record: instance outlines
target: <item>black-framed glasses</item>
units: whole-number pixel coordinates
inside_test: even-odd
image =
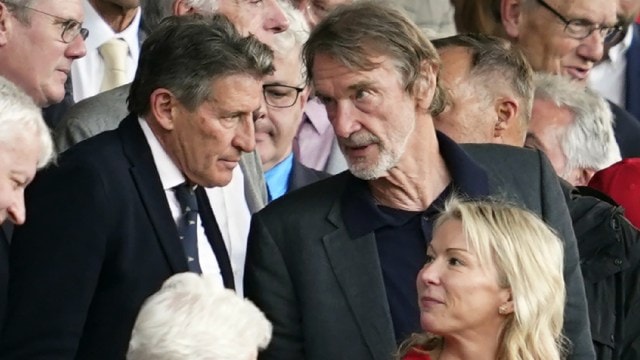
[[[51,17],[57,20],[58,24],[62,26],[61,40],[65,43],[70,43],[77,38],[79,34],[85,41],[89,34],[89,30],[82,27],[82,23],[72,19],[68,19],[39,10],[28,6],[20,5],[15,5],[23,8],[28,9],[37,13]]]
[[[600,34],[603,38],[605,43],[615,42],[619,37],[623,29],[618,25],[610,26],[598,25],[584,19],[567,19],[543,0],[536,0],[540,5],[552,13],[565,24],[564,32],[572,38],[580,40],[585,39],[595,31],[598,30]]]
[[[295,87],[286,85],[274,84],[264,84],[263,87],[263,95],[266,103],[270,106],[277,108],[285,108],[293,106],[296,103],[300,93],[304,90],[304,87]]]

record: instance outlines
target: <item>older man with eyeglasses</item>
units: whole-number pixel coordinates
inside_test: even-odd
[[[576,0],[572,1],[554,0],[501,0],[501,20],[507,37],[520,46],[535,71],[551,73],[567,76],[586,86],[587,77],[595,65],[603,56],[607,44],[619,42],[622,30],[617,21],[616,12],[616,2],[609,0]],[[640,122],[618,106],[610,102],[610,106],[615,118],[615,135],[623,158],[640,156]]]
[[[69,73],[73,61],[84,56],[86,52],[84,41],[88,35],[88,31],[81,26],[84,16],[81,0],[59,0],[55,1],[33,0],[0,0],[0,21],[3,25],[0,29],[0,74],[21,87],[35,102],[38,106],[43,107],[58,103],[63,100],[65,93],[64,85]]]

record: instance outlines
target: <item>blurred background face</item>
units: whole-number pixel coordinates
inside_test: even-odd
[[[292,2],[294,6],[303,13],[310,28],[313,28],[333,10],[339,5],[352,2],[354,0],[293,0]]]
[[[531,120],[530,121],[526,139],[525,146],[541,150],[549,159],[558,176],[564,173],[567,160],[562,150],[561,144],[562,136],[565,132],[566,127],[573,121],[574,115],[571,111],[566,108],[557,106],[549,100],[535,99],[533,104]]]
[[[260,1],[246,0],[221,0],[218,11],[228,17],[238,30],[245,34],[253,34],[264,43],[269,44],[272,40],[273,35],[285,31],[289,25],[287,18],[278,0],[264,0]]]
[[[443,132],[457,142],[487,142],[493,138],[493,125],[497,116],[491,102],[488,98],[488,94],[484,95],[475,85],[469,76],[471,57],[468,51],[461,47],[448,47],[438,51],[441,57],[442,66],[440,74],[441,83],[448,93],[448,104],[444,111],[435,117],[434,122],[437,129]]]
[[[304,88],[305,84],[302,74],[302,63],[299,51],[294,49],[287,54],[276,53],[274,59],[274,65],[276,69],[273,75],[265,77],[264,84],[264,95],[272,103],[280,102],[284,105],[295,100],[293,106],[280,108],[266,104],[263,105],[263,113],[255,123],[256,131],[256,146],[265,171],[270,169],[291,153],[293,139],[296,134],[303,115],[303,110],[309,93],[306,89],[299,93],[295,88]]]
[[[34,141],[35,133],[27,131],[27,132],[15,137],[12,141],[4,142],[0,142],[0,225],[7,219],[15,224],[19,225],[25,222],[24,191],[26,187],[34,178],[41,149],[37,141]]]
[[[602,58],[603,52],[603,37],[596,31],[582,40],[571,38],[564,32],[565,24],[548,9],[539,4],[534,4],[532,8],[522,13],[517,36],[518,45],[522,48],[534,70],[544,72],[567,75],[579,81],[585,81],[589,72],[596,62]],[[616,23],[616,3],[610,0],[543,0],[567,20],[580,19],[593,24],[612,26]]]
[[[463,231],[462,224],[459,220],[448,220],[435,229],[432,240],[427,251],[427,262],[418,274],[417,281],[418,297],[421,314],[421,326],[425,331],[444,336],[458,334],[470,331],[474,333],[498,333],[504,322],[503,317],[498,313],[498,309],[510,296],[509,290],[500,287],[498,283],[498,273],[493,264],[485,264],[481,267],[475,251],[468,247]]]

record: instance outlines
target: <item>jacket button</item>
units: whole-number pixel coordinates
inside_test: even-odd
[[[622,260],[618,258],[619,259],[615,259],[614,262],[614,264],[618,266],[621,266],[623,262]]]

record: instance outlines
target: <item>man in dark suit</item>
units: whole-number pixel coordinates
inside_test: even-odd
[[[266,77],[263,87],[264,99],[262,111],[256,122],[256,146],[261,159],[270,201],[275,200],[290,191],[295,190],[329,176],[328,174],[308,167],[302,164],[293,152],[293,141],[303,116],[303,112],[309,96],[309,88],[305,83],[301,52],[302,47],[308,36],[308,27],[302,15],[291,7],[285,7],[285,12],[289,21],[289,27],[285,32],[275,35],[272,48],[274,52],[274,65],[276,69],[273,74]]]
[[[7,231],[14,225],[20,225],[25,222],[26,214],[24,203],[24,189],[33,179],[36,169],[46,166],[54,155],[53,142],[42,116],[40,108],[36,106],[31,98],[14,84],[0,76],[0,133],[0,330],[1,330],[5,314],[9,276],[9,237]]]
[[[558,0],[501,0],[501,11],[502,23],[507,37],[521,48],[535,71],[546,72],[568,76],[585,85],[589,74],[595,65],[603,56],[606,41],[617,39],[620,29],[616,24],[616,2],[608,0],[578,0],[570,2]],[[640,156],[640,122],[618,106],[610,102],[611,110],[614,115],[614,132],[623,158]]]
[[[542,153],[498,145],[469,145],[462,148],[434,129],[433,119],[445,106],[444,92],[437,83],[439,56],[421,31],[401,13],[387,5],[371,2],[357,2],[334,12],[316,28],[303,49],[306,68],[318,96],[324,102],[350,170],[290,194],[253,216],[246,262],[245,293],[263,310],[274,326],[274,338],[261,359],[390,359],[399,342],[420,329],[415,276],[425,262],[433,221],[446,198],[454,192],[471,197],[502,197],[525,206],[535,212],[559,233],[565,244],[565,278],[568,296],[564,332],[571,342],[570,359],[594,359],[575,239],[561,189],[551,166]]]
[[[245,240],[234,243],[219,231],[220,214],[213,214],[209,193],[229,183],[242,153],[253,151],[255,143],[253,121],[260,104],[263,77],[272,71],[272,51],[253,37],[241,37],[227,18],[220,15],[210,19],[191,16],[168,18],[143,44],[139,65],[129,98],[130,115],[115,129],[88,140],[61,155],[58,166],[42,174],[27,194],[30,222],[15,232],[11,250],[8,316],[0,342],[0,359],[121,359],[125,356],[133,323],[141,303],[159,288],[163,281],[175,273],[189,271],[214,274],[221,286],[235,288],[237,271],[243,264],[233,264]],[[234,221],[233,213],[221,221]]]

